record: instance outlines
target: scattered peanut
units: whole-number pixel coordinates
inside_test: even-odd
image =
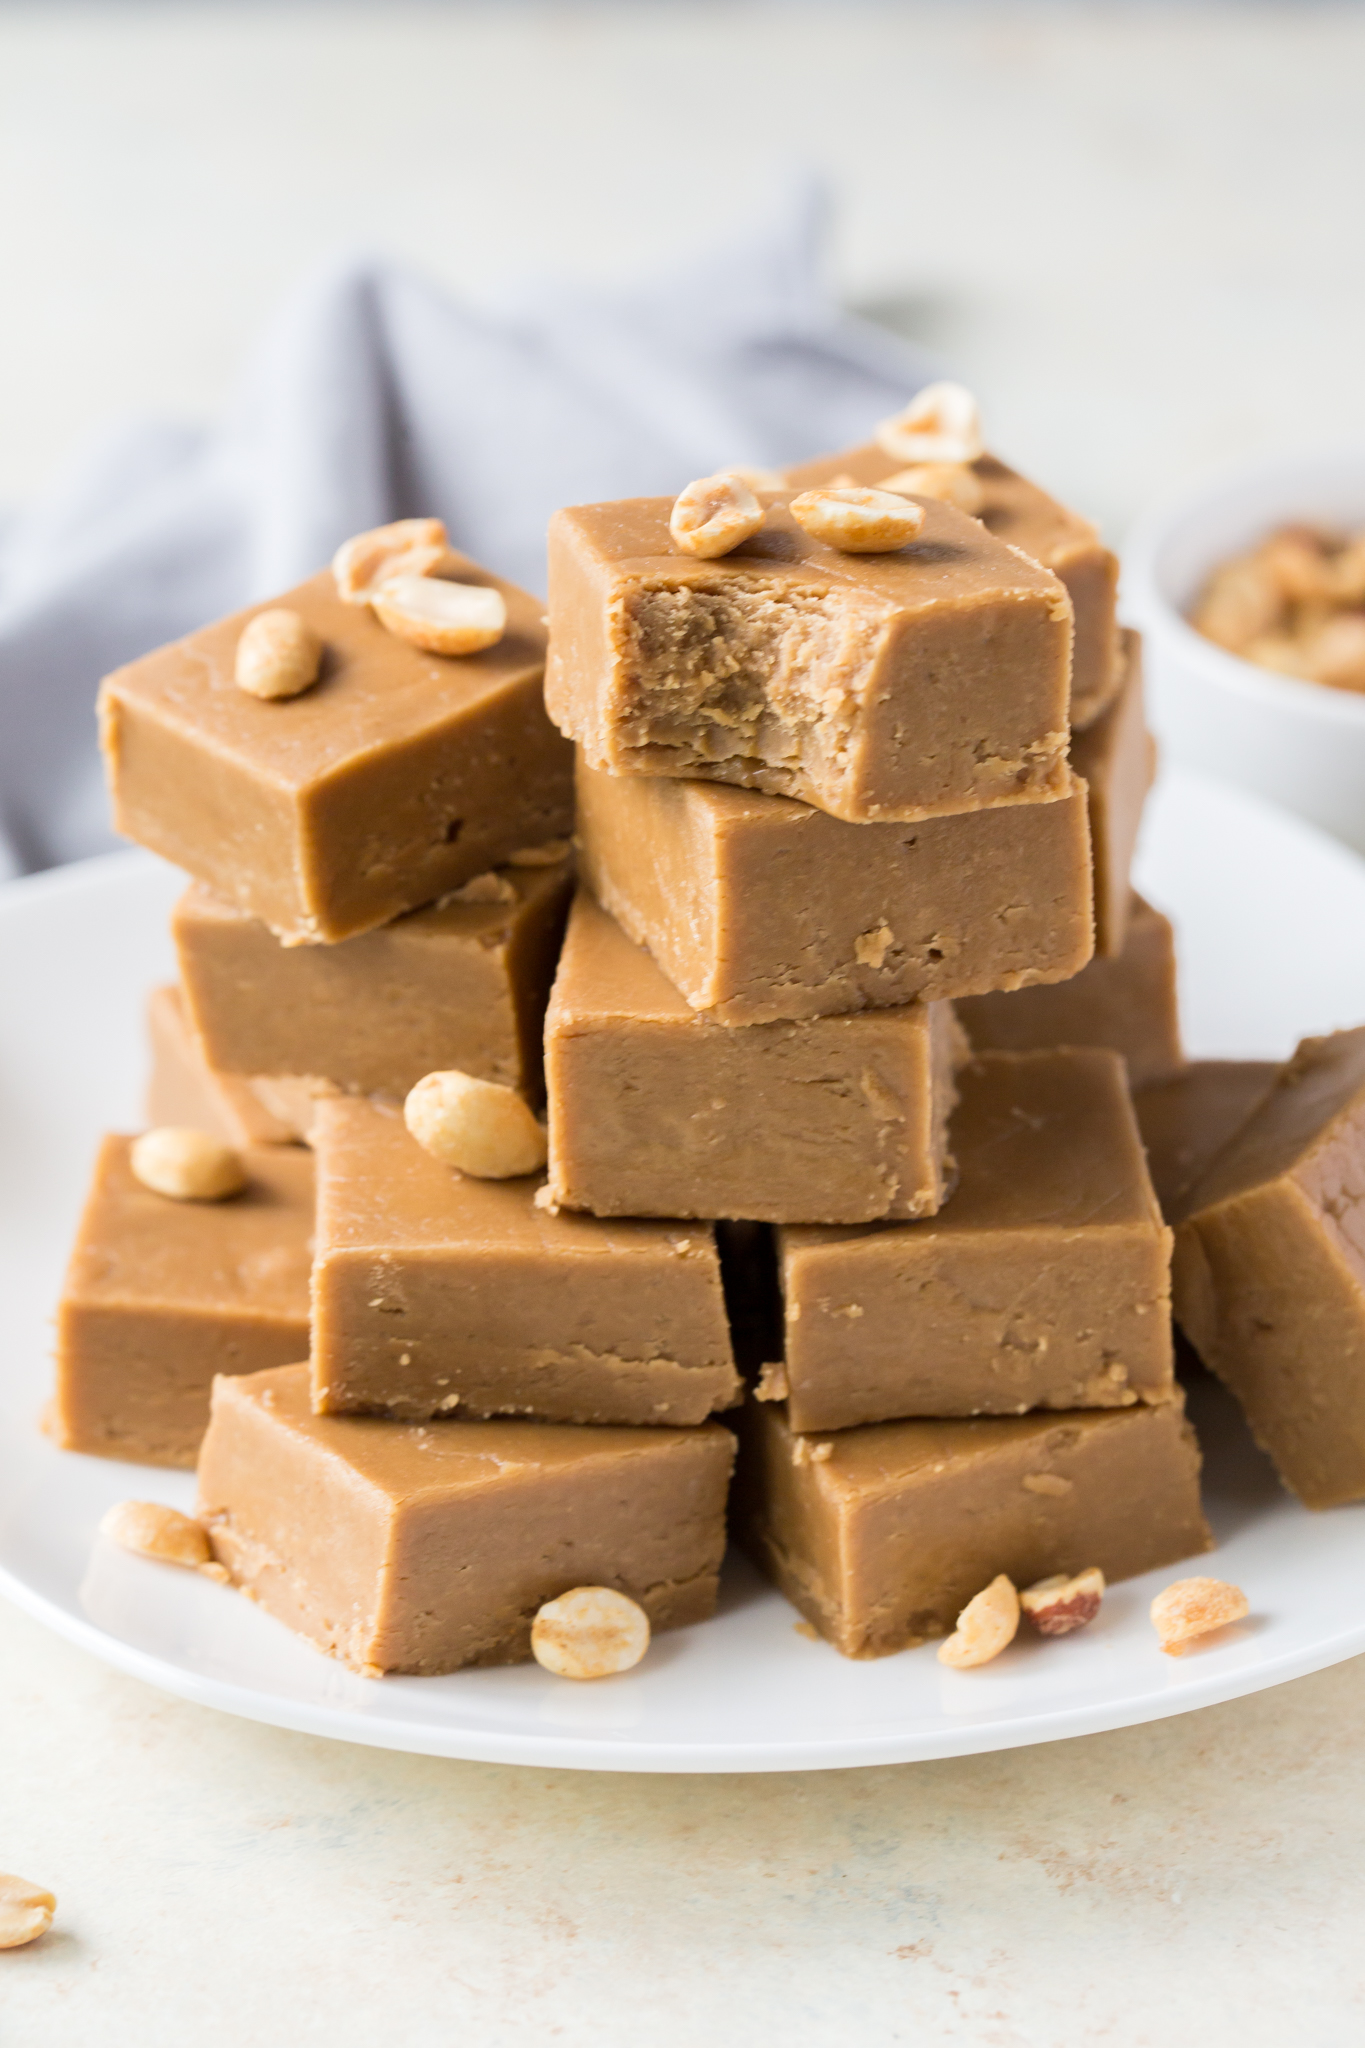
[[[1020,1603],[1015,1587],[1007,1575],[1000,1574],[968,1603],[958,1616],[956,1630],[939,1647],[938,1658],[941,1663],[956,1669],[974,1668],[992,1660],[1004,1650],[1014,1638],[1019,1625]]]
[[[244,628],[237,645],[234,674],[236,685],[247,693],[264,700],[290,699],[309,689],[317,680],[323,651],[320,637],[295,610],[278,606],[257,614]]]
[[[1191,614],[1191,623],[1208,639],[1264,669],[1334,688],[1365,693],[1365,533],[1343,538],[1298,525],[1278,529],[1251,551],[1227,560],[1212,572]]]
[[[1206,1577],[1194,1577],[1172,1583],[1151,1602],[1150,1617],[1157,1633],[1161,1649],[1168,1654],[1181,1655],[1190,1643],[1244,1617],[1250,1608],[1245,1593],[1235,1586]]]
[[[545,1668],[558,1676],[579,1680],[594,1680],[626,1671],[640,1662],[650,1643],[650,1623],[643,1607],[626,1595],[606,1587],[578,1587],[540,1606],[532,1625],[531,1645],[534,1658]]]
[[[933,498],[950,504],[972,516],[980,514],[984,501],[984,487],[975,469],[965,463],[925,463],[905,468],[879,481],[877,489],[903,495]]]
[[[0,1949],[15,1948],[34,1941],[48,1930],[52,1922],[57,1900],[53,1894],[16,1875],[0,1873]]]
[[[227,1579],[226,1570],[214,1560],[207,1533],[201,1523],[163,1504],[128,1500],[111,1507],[100,1521],[100,1534],[135,1554],[200,1572],[219,1581]]]
[[[1060,1635],[1072,1632],[1089,1624],[1099,1612],[1105,1590],[1104,1574],[1095,1566],[1074,1575],[1058,1574],[1042,1579],[1019,1593],[1021,1611],[1043,1635]]]
[[[804,531],[813,538],[845,553],[889,552],[901,548],[919,534],[925,519],[922,507],[894,493],[860,487],[836,490],[822,489],[803,493],[791,500],[790,511]]]
[[[208,1133],[183,1127],[157,1127],[137,1137],[130,1150],[130,1164],[134,1177],[146,1188],[175,1200],[219,1200],[239,1193],[246,1184],[245,1168],[239,1153]]]
[[[402,574],[385,579],[370,597],[375,613],[388,631],[426,651],[448,656],[467,655],[494,645],[506,632],[506,605],[501,593],[492,587],[463,584],[426,575]]]
[[[670,533],[677,548],[700,558],[715,558],[729,553],[760,529],[764,519],[764,508],[746,481],[731,471],[693,481],[676,497],[670,520]]]
[[[427,1074],[407,1095],[404,1114],[408,1130],[421,1146],[442,1163],[478,1179],[506,1179],[528,1174],[543,1168],[547,1157],[546,1133],[521,1096],[508,1086],[475,1078],[457,1069]]]
[[[333,556],[332,571],[340,597],[346,602],[361,605],[369,603],[376,588],[386,577],[402,573],[427,575],[440,565],[448,550],[445,524],[437,518],[416,518],[397,521],[362,533],[345,542]]]
[[[940,381],[923,388],[900,413],[878,424],[875,440],[890,455],[902,462],[916,464],[961,464],[976,461],[984,452],[979,409],[974,396],[961,384]]]

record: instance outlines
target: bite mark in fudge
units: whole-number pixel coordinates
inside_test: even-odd
[[[799,1431],[832,1430],[899,1417],[1015,1414],[1034,1408],[1096,1408],[1168,1401],[1174,1390],[1170,1311],[1170,1236],[1157,1209],[1120,1059],[1097,1049],[984,1057],[961,1069],[950,1137],[961,1177],[950,1201],[932,1220],[860,1231],[787,1226],[777,1236],[785,1314],[784,1374],[791,1426]]]
[[[929,500],[920,538],[894,553],[858,556],[840,552],[803,533],[782,500],[770,503],[763,529],[722,559],[696,560],[671,549],[668,500],[660,499],[568,508],[551,521],[549,548],[551,643],[545,694],[551,715],[596,766],[621,774],[715,779],[801,799],[848,821],[909,819],[1054,796],[1064,789],[1071,636],[1071,603],[1055,578],[951,507]]]
[[[1178,1072],[1183,1064],[1177,1001],[1177,967],[1173,929],[1167,918],[1134,893],[1122,952],[1115,957],[1094,959],[1072,979],[1054,984],[972,997],[958,1004],[958,1017],[976,1051],[1018,1051],[1061,1045],[1106,1047],[1125,1057],[1131,1087],[1137,1089]]]
[[[241,1195],[219,1203],[172,1202],[140,1185],[129,1167],[130,1138],[114,1135],[102,1143],[58,1307],[53,1432],[63,1448],[159,1465],[193,1466],[208,1417],[210,1388],[215,1374],[250,1373],[294,1359],[308,1350],[310,1241],[313,1224],[313,1161],[307,1152],[285,1146],[246,1150],[247,1187]]]
[[[407,1419],[442,1415],[522,1415],[550,1421],[663,1425],[697,1423],[738,1395],[713,1230],[708,1225],[598,1219],[553,1211],[537,1202],[537,1180],[476,1181],[438,1163],[411,1137],[400,1116],[352,1097],[322,1103],[315,1133],[319,1196],[313,1288],[315,1396],[320,1412],[375,1412]]]
[[[967,1601],[1002,1572],[1018,1586],[1097,1565],[1110,1583],[1207,1551],[1213,1542],[1199,1506],[1199,1449],[1178,1397],[1154,1407],[1004,1419],[900,1421],[851,1430],[820,1441],[821,1457],[809,1455],[810,1439],[794,1434],[782,1409],[745,1404],[737,1495],[739,1528],[749,1549],[790,1600],[843,1655],[858,1658],[883,1656],[950,1633]]]
[[[579,844],[584,880],[633,940],[646,947],[689,1004],[729,1026],[808,1018],[1071,978],[1093,955],[1090,828],[1084,787],[1075,778],[1050,802],[1009,805],[906,824],[850,825],[806,804],[699,781],[608,774],[590,767],[580,756],[577,775]]]
[[[1073,728],[1080,731],[1102,712],[1120,688],[1122,672],[1116,656],[1118,559],[1103,545],[1095,528],[989,453],[968,466],[981,487],[977,516],[991,534],[1039,561],[1065,585],[1073,605],[1075,622],[1070,717]],[[840,474],[859,485],[881,485],[905,466],[874,441],[793,467],[786,474],[786,483],[793,491],[813,488]]]
[[[1324,1508],[1365,1497],[1365,1027],[1303,1042],[1255,1110],[1184,1199],[1184,1216],[1175,1235],[1174,1292],[1176,1318],[1204,1362],[1229,1386],[1288,1487],[1310,1508]]]
[[[428,1673],[529,1660],[531,1623],[542,1604],[583,1583],[610,1587],[640,1603],[655,1632],[705,1619],[713,1610],[725,1537],[725,1500],[735,1445],[731,1432],[715,1423],[688,1430],[578,1429],[532,1422],[444,1421],[423,1426],[312,1414],[306,1365],[215,1382],[211,1422],[199,1466],[199,1516],[207,1524],[215,1554],[237,1585],[276,1617],[357,1671]]]
[[[1183,1218],[1187,1198],[1214,1160],[1268,1094],[1279,1071],[1278,1061],[1207,1060],[1191,1063],[1172,1076],[1135,1091],[1133,1099],[1154,1187],[1166,1221],[1173,1226]]]
[[[508,632],[495,648],[461,659],[427,653],[389,634],[367,607],[343,602],[328,572],[288,592],[284,600],[323,640],[322,677],[307,693],[286,701],[262,702],[240,690],[233,679],[236,642],[261,605],[211,625],[108,676],[100,692],[101,737],[118,830],[171,860],[293,944],[347,939],[439,897],[529,845],[565,834],[571,818],[571,753],[545,715],[542,690],[545,638],[538,601],[454,557],[459,580],[497,586],[508,604]]]
[[[359,937],[328,947],[286,947],[259,921],[195,883],[177,903],[171,924],[189,1011],[210,1063],[220,1071],[257,1076],[320,1076],[341,1090],[403,1097],[429,1071],[453,1068],[521,1090],[534,1102],[542,1092],[541,1028],[571,888],[569,864],[563,859],[543,867],[505,867],[467,884],[470,900],[460,894]]]
[[[952,1076],[966,1049],[948,1006],[915,1004],[856,1015],[731,1028],[692,1011],[654,962],[592,899],[581,893],[575,903],[546,1022],[551,1191],[557,1203],[603,1216],[623,1215],[843,1222],[933,1214],[950,1186],[946,1119],[956,1099]]]
[[[1156,771],[1156,745],[1145,725],[1140,635],[1125,628],[1121,635],[1123,683],[1117,698],[1085,731],[1072,737],[1071,765],[1087,784],[1095,874],[1096,954],[1113,958],[1123,952],[1132,897],[1130,872],[1144,805]]]

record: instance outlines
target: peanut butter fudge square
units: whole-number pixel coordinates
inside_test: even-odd
[[[1096,953],[1111,958],[1122,954],[1133,896],[1129,875],[1145,802],[1156,772],[1156,745],[1145,725],[1140,636],[1125,629],[1121,637],[1123,682],[1115,701],[1083,732],[1072,736],[1071,765],[1085,780],[1088,792],[1095,877]]]
[[[1086,791],[1074,776],[1051,801],[1001,806],[908,824],[850,825],[806,804],[705,782],[606,774],[579,757],[577,776],[579,846],[584,880],[633,940],[645,946],[690,1005],[731,1026],[821,1016],[1070,979],[1093,957],[1092,874]]]
[[[117,829],[183,868],[291,943],[343,940],[435,899],[529,846],[566,834],[571,820],[571,754],[546,717],[542,693],[545,638],[539,602],[460,557],[450,557],[452,578],[498,590],[506,602],[507,630],[497,644],[464,657],[430,653],[386,629],[367,605],[343,601],[327,572],[263,606],[252,607],[117,671],[101,686],[101,733]],[[322,643],[322,670],[316,685],[286,700],[261,701],[234,681],[242,632],[263,610],[293,611]]]
[[[782,1409],[747,1404],[743,1414],[737,1521],[747,1546],[789,1599],[847,1657],[884,1656],[951,1632],[963,1605],[1001,1572],[1023,1587],[1046,1576],[1097,1567],[1113,1582],[1173,1563],[1213,1547],[1199,1501],[1199,1448],[1178,1396],[1156,1407],[1004,1419],[899,1421],[815,1439],[792,1432]]]
[[[151,1065],[145,1099],[148,1126],[186,1127],[205,1131],[234,1147],[296,1142],[311,1123],[311,1103],[295,1103],[293,1114],[282,1116],[268,1109],[256,1093],[249,1076],[219,1072],[209,1066],[201,1043],[188,1021],[180,988],[174,984],[155,988],[149,996],[146,1016]]]
[[[498,1181],[471,1179],[439,1163],[411,1137],[401,1117],[360,1099],[342,1098],[321,1103],[315,1133],[319,1192],[314,1301],[313,1384],[320,1412],[369,1411],[401,1417],[518,1415],[574,1423],[692,1424],[738,1396],[713,1230],[708,1225],[634,1221],[605,1222],[544,1207],[535,1177]]]
[[[951,1186],[946,1121],[956,1098],[952,1075],[967,1049],[948,1005],[915,1004],[851,1016],[729,1027],[693,1012],[654,962],[587,894],[578,895],[573,911],[546,1022],[550,1191],[558,1203],[601,1216],[744,1218],[761,1221],[850,1222],[934,1214]]]
[[[284,947],[265,924],[196,883],[180,900],[171,920],[186,1000],[208,1060],[220,1071],[247,1075],[320,1077],[337,1089],[402,1097],[429,1071],[452,1068],[518,1088],[536,1100],[541,1092],[541,1041],[544,1013],[569,900],[571,868],[563,855],[539,866],[510,865],[477,877],[436,905],[407,915],[377,930],[328,947]]]
[[[1110,958],[1096,958],[1070,981],[972,997],[957,1005],[957,1014],[975,1050],[1022,1050],[1060,1045],[1107,1047],[1125,1057],[1131,1087],[1140,1088],[1178,1072],[1183,1064],[1177,1001],[1177,967],[1173,929],[1167,918],[1134,893],[1122,953]]]
[[[986,1056],[960,1069],[951,1140],[960,1171],[959,1185],[939,1216],[924,1221],[859,1231],[787,1226],[777,1237],[785,1322],[785,1364],[766,1376],[764,1391],[788,1395],[791,1426],[799,1431],[836,1429],[898,1417],[1015,1414],[1034,1408],[1096,1408],[1168,1401],[1174,1390],[1170,1311],[1170,1234],[1160,1218],[1119,1058],[1097,1049]]]
[[[294,1359],[308,1349],[310,1241],[313,1223],[313,1162],[308,1152],[288,1146],[245,1150],[246,1187],[229,1201],[174,1201],[145,1187],[132,1175],[129,1137],[114,1135],[104,1138],[57,1310],[57,1381],[51,1428],[63,1448],[165,1466],[193,1466],[208,1418],[210,1388],[215,1375],[250,1373]]]
[[[1188,1197],[1217,1156],[1265,1099],[1279,1072],[1281,1063],[1270,1061],[1205,1060],[1192,1063],[1166,1079],[1136,1090],[1133,1099],[1154,1187],[1166,1222],[1173,1226],[1183,1217]]]
[[[216,1554],[238,1586],[284,1623],[361,1673],[430,1673],[527,1660],[536,1609],[578,1585],[610,1586],[640,1603],[656,1631],[704,1620],[713,1612],[725,1539],[725,1502],[735,1446],[732,1432],[716,1424],[685,1430],[580,1429],[532,1422],[443,1421],[425,1426],[315,1415],[310,1409],[308,1368],[300,1365],[215,1383],[212,1419],[199,1466],[199,1507]]]
[[[971,480],[967,494],[957,500],[998,539],[1019,548],[1045,566],[1065,585],[1073,605],[1075,625],[1070,717],[1073,728],[1081,730],[1103,711],[1121,685],[1116,622],[1118,563],[1092,525],[988,453],[965,467]],[[786,473],[787,487],[796,492],[829,485],[836,478],[858,485],[885,488],[889,479],[907,474],[905,462],[873,442],[797,465]]]
[[[1174,1290],[1176,1318],[1202,1359],[1237,1395],[1254,1434],[1291,1490],[1310,1508],[1324,1508],[1365,1497],[1365,1231],[1361,1223],[1361,1191],[1365,1181],[1365,1027],[1303,1042],[1260,1104],[1188,1195],[1176,1237]]]
[[[703,559],[677,552],[669,535],[670,499],[644,499],[561,510],[548,530],[551,647],[545,682],[549,713],[595,765],[615,773],[713,779],[804,800],[836,817],[858,822],[904,820],[1048,797],[1064,789],[1071,646],[1071,603],[1057,578],[949,506],[926,500],[919,538],[891,553],[849,554],[808,536],[780,499],[769,500],[762,529],[724,557]]]

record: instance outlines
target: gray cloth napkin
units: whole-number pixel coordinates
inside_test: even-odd
[[[559,283],[531,286],[493,308],[456,303],[421,277],[380,259],[339,260],[305,281],[265,334],[221,422],[205,429],[145,420],[110,430],[0,535],[0,878],[112,848],[94,733],[94,691],[106,671],[205,622],[311,575],[349,534],[400,515],[439,514],[457,546],[531,590],[544,589],[544,526],[558,504],[667,492],[728,462],[773,466],[859,439],[931,374],[929,366],[888,336],[838,310],[819,280],[819,200],[806,194],[780,218],[667,276],[616,291]]]

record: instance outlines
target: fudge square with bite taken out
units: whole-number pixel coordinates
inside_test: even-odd
[[[802,800],[849,821],[906,820],[1055,795],[1066,786],[1072,606],[1057,578],[950,506],[925,500],[923,530],[901,550],[851,555],[808,536],[779,498],[768,501],[763,527],[728,555],[705,559],[677,552],[669,533],[672,500],[643,498],[556,512],[549,529],[550,650],[545,689],[550,715],[597,766],[619,774],[711,778]]]
[[[785,1327],[784,1364],[766,1376],[765,1389],[788,1397],[792,1428],[825,1431],[906,1416],[965,1416],[1162,1403],[1174,1394],[1170,1306],[1170,1236],[1156,1205],[1120,1059],[1100,1049],[1070,1049],[1030,1054],[985,1056],[960,1069],[952,1136],[960,1183],[938,1217],[860,1231],[788,1226],[777,1233]]]
[[[709,1226],[556,1214],[537,1201],[537,1179],[478,1180],[442,1165],[416,1142],[399,1116],[358,1098],[336,1098],[320,1104],[315,1133],[319,1193],[314,1285],[313,1385],[320,1412],[378,1412],[397,1417],[523,1415],[554,1422],[689,1425],[733,1403],[741,1390],[732,1355],[714,1233]]]
[[[560,1204],[602,1216],[745,1218],[761,1221],[850,1222],[934,1214],[951,1187],[947,1124],[956,1096],[952,1076],[967,1050],[948,1004],[917,1004],[812,1020],[729,1027],[693,1012],[652,959],[585,893],[575,902],[546,1021],[550,1192]]]
[[[795,1434],[782,1408],[748,1403],[742,1415],[736,1522],[745,1544],[783,1592],[839,1651],[855,1659],[887,1655],[952,1631],[963,1605],[1001,1572],[1022,1588],[1046,1576],[1098,1566],[1108,1582],[1135,1576],[1213,1547],[1200,1507],[1198,1445],[1179,1396],[1154,1407],[972,1420],[908,1420],[855,1429],[820,1439]]]
[[[313,1160],[300,1147],[274,1146],[243,1150],[247,1186],[229,1201],[172,1200],[143,1186],[131,1172],[131,1138],[112,1134],[103,1140],[57,1310],[56,1395],[50,1414],[52,1434],[67,1449],[167,1466],[193,1466],[207,1421],[213,1376],[250,1373],[295,1359],[308,1349],[310,1241],[313,1223]]]
[[[432,901],[525,848],[566,834],[571,822],[571,752],[546,717],[542,691],[545,638],[539,601],[453,556],[451,573],[468,583],[496,586],[506,601],[508,629],[496,645],[460,658],[430,653],[387,630],[367,605],[343,602],[329,571],[270,602],[296,612],[324,645],[322,672],[314,687],[286,700],[262,701],[235,684],[236,651],[244,630],[265,607],[252,607],[124,667],[106,679],[100,693],[101,734],[117,829],[183,868],[292,944],[345,939]]]
[[[690,1429],[575,1428],[531,1422],[449,1420],[423,1425],[313,1414],[306,1364],[214,1383],[212,1419],[199,1463],[199,1509],[216,1555],[239,1587],[282,1621],[358,1671],[432,1674],[529,1658],[531,1624],[540,1605],[582,1584],[612,1587],[640,1603],[655,1631],[703,1620],[713,1611],[725,1538],[725,1508],[735,1437],[717,1423]]]

